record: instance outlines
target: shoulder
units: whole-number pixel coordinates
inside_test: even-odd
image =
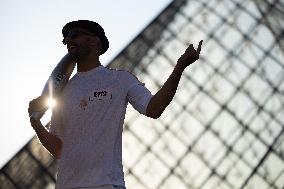
[[[117,69],[111,68],[106,67],[106,70],[110,73],[112,73],[116,75],[122,79],[138,80],[138,79],[134,74],[129,71],[121,69]]]

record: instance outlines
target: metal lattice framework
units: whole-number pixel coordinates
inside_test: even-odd
[[[189,41],[197,44],[200,39],[204,39],[201,59],[186,70],[180,83],[177,93],[172,102],[160,118],[156,120],[150,119],[137,113],[129,106],[125,120],[125,125],[123,137],[123,160],[125,171],[127,188],[146,189],[198,188],[202,189],[221,188],[227,189],[242,188],[251,189],[284,188],[284,48],[283,44],[284,24],[284,0],[277,0],[197,0],[175,0],[109,64],[110,67],[127,69],[135,74],[154,93],[161,87],[173,69],[176,61],[185,49]],[[50,183],[44,188],[53,187],[55,171],[55,165],[46,153],[33,153],[32,149],[41,149],[37,146],[29,147],[34,143],[34,139],[13,159],[0,171],[0,188],[21,188],[23,183],[19,184],[19,177],[24,178],[31,186],[22,188],[38,188],[35,183]],[[26,171],[38,166],[34,175],[41,174],[31,178],[26,174],[20,175],[21,170],[16,171],[19,164]],[[30,158],[26,167],[23,160],[26,156]]]
[[[55,185],[57,167],[56,162],[46,149],[43,148],[36,137],[35,137],[30,141],[0,170],[0,188],[3,189],[54,189]]]

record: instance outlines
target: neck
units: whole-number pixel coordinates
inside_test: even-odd
[[[100,61],[99,60],[99,56],[89,56],[87,57],[83,60],[78,61],[77,64],[77,72],[86,72],[91,70],[101,65]]]

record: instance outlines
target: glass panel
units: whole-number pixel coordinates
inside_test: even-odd
[[[188,45],[192,42],[196,48],[199,40],[204,39],[200,60],[187,68],[182,77],[177,91],[173,100],[159,119],[154,120],[141,115],[129,105],[126,113],[123,140],[123,159],[126,184],[127,188],[146,189],[190,188],[203,189],[219,188],[224,189],[284,188],[284,110],[283,106],[284,76],[284,49],[283,36],[284,16],[280,9],[283,5],[283,1],[219,0],[175,0],[155,19],[110,63],[108,67],[126,69],[136,75],[154,95],[160,89],[171,73],[178,59]],[[0,188],[54,188],[56,169],[56,164],[51,156],[34,139],[23,148],[0,172]]]

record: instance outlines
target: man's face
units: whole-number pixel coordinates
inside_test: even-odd
[[[90,39],[90,37],[94,36],[93,34],[83,29],[79,28],[72,28],[74,29],[70,30],[66,37],[63,40],[63,44],[66,45],[67,45],[68,53],[70,54],[74,61],[79,62],[85,58],[89,55],[91,51],[91,47],[89,43]]]

